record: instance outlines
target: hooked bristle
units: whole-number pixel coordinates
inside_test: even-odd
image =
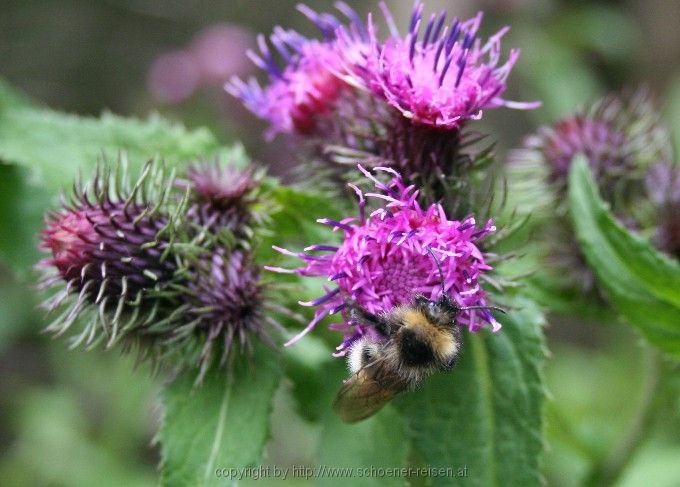
[[[167,290],[178,270],[177,261],[169,256],[172,240],[176,231],[173,215],[158,203],[165,199],[166,188],[172,184],[159,164],[151,162],[145,166],[141,176],[132,189],[122,181],[127,177],[118,170],[113,173],[99,167],[88,188],[76,188],[70,205],[49,217],[42,238],[41,249],[52,254],[38,265],[47,277],[43,281],[45,288],[62,282],[67,284],[43,305],[51,312],[63,307],[62,313],[48,326],[48,330],[60,335],[66,332],[78,318],[87,317],[86,324],[80,334],[73,339],[73,347],[82,344],[92,346],[106,338],[109,347],[124,335],[146,327],[165,306],[171,307],[173,293]],[[165,180],[164,184],[157,186],[158,180]]]

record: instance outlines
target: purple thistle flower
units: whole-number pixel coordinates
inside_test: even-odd
[[[441,205],[434,204],[423,210],[417,200],[418,192],[414,186],[405,186],[399,174],[389,168],[375,168],[395,176],[390,184],[383,184],[359,165],[360,170],[376,185],[377,193],[364,193],[351,184],[359,199],[359,219],[350,216],[339,221],[323,219],[317,221],[343,233],[343,241],[339,246],[325,245],[312,245],[299,254],[275,247],[280,253],[298,257],[306,262],[303,266],[293,270],[267,266],[272,271],[294,273],[304,276],[323,276],[336,285],[332,288],[326,288],[326,294],[315,300],[299,304],[316,307],[315,317],[302,332],[287,343],[291,344],[309,331],[325,317],[342,311],[343,321],[330,326],[344,333],[345,340],[338,348],[340,356],[355,338],[366,333],[373,333],[370,328],[350,321],[345,306],[346,299],[352,299],[372,313],[378,313],[411,301],[414,294],[419,293],[436,300],[441,292],[440,281],[436,263],[427,250],[429,246],[440,260],[444,276],[446,292],[458,306],[485,306],[487,294],[479,285],[490,268],[476,243],[496,229],[490,219],[483,227],[477,228],[473,216],[460,221],[448,219]],[[474,332],[489,323],[496,332],[501,326],[487,310],[469,310],[460,312],[458,323]],[[366,215],[366,197],[382,201],[383,206]]]
[[[425,26],[422,17],[423,4],[416,0],[408,32],[404,37],[400,35],[385,3],[380,4],[389,28],[389,35],[384,42],[378,38],[377,29],[370,15],[367,27],[369,46],[350,57],[351,61],[344,64],[351,73],[343,78],[354,85],[362,86],[385,100],[405,117],[415,123],[445,130],[458,130],[467,120],[481,118],[483,109],[505,106],[509,108],[526,109],[536,108],[540,103],[522,103],[507,101],[501,97],[506,89],[506,80],[519,56],[519,50],[511,50],[508,59],[500,66],[501,40],[508,28],[503,28],[483,44],[477,35],[482,18],[482,13],[464,22],[456,18],[446,26],[446,12],[431,16]],[[357,36],[340,26],[338,36],[344,49],[357,44]]]
[[[249,51],[249,55],[256,65],[269,74],[270,83],[263,88],[253,77],[245,82],[235,76],[225,87],[229,93],[242,100],[246,107],[256,115],[269,122],[270,127],[266,134],[270,138],[279,133],[310,135],[317,132],[319,120],[329,116],[333,111],[338,98],[348,85],[336,75],[344,69],[343,53],[335,47],[335,31],[341,24],[337,18],[329,14],[319,14],[304,5],[299,5],[298,9],[314,23],[323,35],[321,40],[309,39],[294,31],[276,27],[268,39],[283,63],[281,67],[262,34],[258,38],[259,54]],[[360,22],[356,13],[343,2],[338,2],[337,7],[344,14],[349,17],[351,22]]]

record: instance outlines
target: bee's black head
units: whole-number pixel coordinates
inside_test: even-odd
[[[436,302],[436,306],[437,306],[442,310],[450,313],[457,314],[459,310],[459,308],[451,299],[447,293],[443,293]]]
[[[451,300],[446,291],[444,275],[439,261],[430,247],[426,245],[426,249],[430,254],[434,260],[437,267],[440,279],[441,290],[441,294],[437,301],[432,301],[421,295],[417,295],[414,299],[416,305],[434,322],[443,326],[456,326],[456,316],[460,311],[476,309],[493,309],[505,313],[503,309],[493,306],[471,306],[461,307]]]
[[[449,327],[455,325],[455,319],[459,309],[447,295],[443,294],[436,302],[421,295],[416,295],[414,301],[417,308],[427,317],[429,321],[436,325],[444,327]]]

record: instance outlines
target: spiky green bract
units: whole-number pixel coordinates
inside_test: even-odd
[[[173,191],[174,174],[166,171],[160,162],[148,161],[139,178],[131,187],[123,162],[112,172],[105,166],[100,166],[91,182],[82,187],[76,182],[71,200],[63,209],[50,215],[42,238],[41,249],[52,254],[37,266],[44,272],[43,287],[55,286],[61,288],[43,304],[51,312],[60,309],[60,313],[46,329],[58,335],[66,333],[77,320],[85,324],[72,340],[73,347],[83,344],[91,347],[105,340],[108,347],[123,339],[128,347],[134,342],[147,342],[174,316],[178,302],[178,291],[172,287],[183,279],[183,264],[175,249],[175,242],[187,241],[181,223],[186,201]]]
[[[484,146],[481,142],[486,136],[470,131],[446,131],[433,126],[415,124],[410,120],[376,100],[359,92],[351,98],[343,97],[338,107],[332,135],[320,141],[322,158],[341,172],[360,164],[370,167],[389,167],[400,173],[406,183],[421,187],[420,202],[425,205],[441,203],[458,217],[462,218],[473,212],[478,212],[484,201],[484,189],[480,188],[477,179],[484,179],[488,184],[490,179],[485,171],[494,161],[491,145]]]

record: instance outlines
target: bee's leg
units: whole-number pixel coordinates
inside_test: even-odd
[[[391,322],[384,318],[379,316],[374,315],[376,320],[374,323],[374,327],[378,332],[387,337],[391,336],[394,330]]]
[[[348,301],[347,306],[350,311],[350,316],[353,321],[355,321],[368,324],[372,326],[381,334],[388,337],[392,334],[392,327],[390,322],[381,316],[371,313],[353,301]]]

